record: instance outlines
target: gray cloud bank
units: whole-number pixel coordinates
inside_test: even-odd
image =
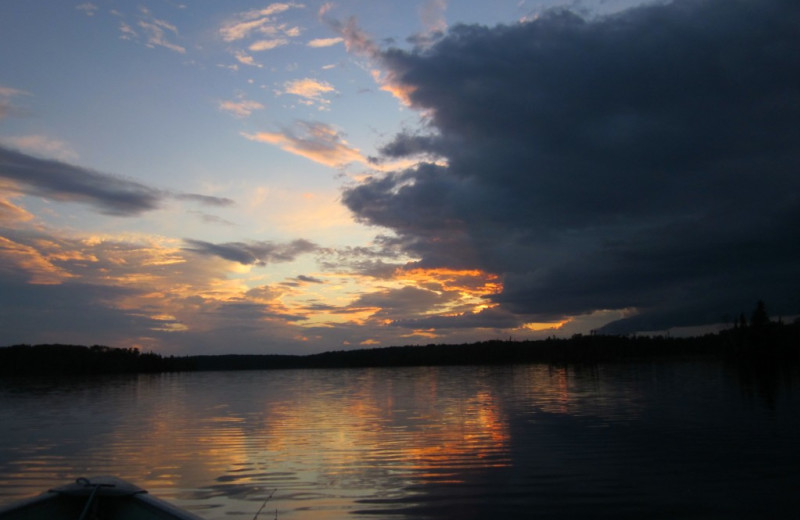
[[[503,275],[504,291],[495,298],[507,311],[546,321],[606,309],[638,308],[636,316],[606,326],[609,331],[651,330],[719,321],[724,314],[750,310],[758,297],[767,301],[773,314],[800,314],[800,104],[800,3],[795,0],[686,0],[637,8],[589,22],[567,11],[552,11],[529,23],[498,27],[457,26],[430,49],[381,51],[379,58],[398,83],[411,90],[411,103],[430,114],[428,134],[401,133],[383,147],[383,156],[397,158],[430,153],[447,159],[447,167],[424,162],[414,168],[371,179],[344,192],[343,201],[363,221],[395,230],[407,251],[420,257],[423,266],[476,266]]]
[[[54,200],[82,203],[88,205],[103,214],[118,216],[132,216],[159,208],[164,199],[171,198],[191,201],[218,207],[232,205],[233,201],[226,198],[187,193],[173,193],[161,190],[133,181],[56,160],[38,158],[4,147],[0,145],[0,177],[14,182],[19,188],[21,192]]]

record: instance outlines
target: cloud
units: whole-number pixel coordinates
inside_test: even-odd
[[[120,39],[125,40],[136,40],[139,36],[137,32],[126,22],[122,21],[119,28],[120,32]]]
[[[324,281],[318,278],[305,275],[298,275],[296,278],[298,282],[305,283],[321,284],[325,282]]]
[[[229,113],[240,118],[245,118],[250,116],[255,111],[262,110],[266,107],[257,101],[244,99],[243,97],[236,100],[223,101],[219,103],[219,109]]]
[[[6,98],[11,97],[22,95],[31,95],[24,91],[10,87],[0,86],[0,97]]]
[[[277,244],[270,242],[256,242],[244,243],[240,242],[220,244],[215,244],[199,240],[185,239],[187,246],[185,250],[204,255],[211,255],[245,265],[251,265],[264,266],[270,263],[288,262],[293,260],[300,255],[316,251],[318,246],[306,240],[298,239],[286,244]]]
[[[186,193],[173,194],[173,197],[178,200],[184,200],[197,202],[203,205],[218,207],[228,207],[233,205],[236,203],[232,199],[198,194]]]
[[[375,308],[372,319],[379,319],[389,323],[400,319],[404,319],[435,310],[439,307],[448,303],[454,299],[454,294],[441,293],[421,288],[407,286],[402,288],[392,289],[384,289],[379,291],[363,294],[349,306],[356,309],[365,308]]]
[[[266,8],[262,9],[251,10],[239,13],[221,27],[220,33],[224,41],[229,42],[241,40],[249,37],[255,34],[265,34],[270,35],[279,32],[294,32],[292,27],[287,29],[285,26],[276,26],[274,15],[287,11],[294,8],[301,8],[302,4],[291,3],[274,3]]]
[[[447,0],[428,0],[419,7],[420,18],[424,27],[424,32],[414,36],[410,39],[415,45],[421,48],[427,47],[431,45],[442,36],[448,25],[444,16],[447,6]]]
[[[512,330],[524,325],[524,319],[519,315],[500,308],[489,308],[476,312],[466,312],[457,314],[428,316],[396,320],[391,323],[392,326],[414,329],[431,329],[441,331],[447,329],[479,329]]]
[[[268,143],[278,146],[287,151],[327,166],[334,167],[342,167],[348,163],[357,162],[366,163],[367,161],[357,149],[351,147],[344,138],[342,134],[329,125],[323,123],[298,121],[293,129],[284,129],[281,133],[262,132],[254,134],[241,134],[248,139]]]
[[[344,39],[340,37],[336,37],[332,38],[321,38],[310,40],[306,45],[313,48],[321,48],[333,46],[338,44],[343,43]]]
[[[5,195],[0,197],[0,225],[8,226],[12,226],[16,223],[29,221],[33,219],[33,215],[23,208],[11,202],[9,196]],[[0,188],[4,188],[1,182],[0,184]]]
[[[427,0],[420,8],[420,17],[427,33],[443,33],[447,28],[447,23],[444,16],[447,6],[447,0]]]
[[[234,55],[237,61],[245,65],[251,66],[260,68],[264,66],[256,62],[253,57],[249,55],[242,51],[235,51]]]
[[[77,283],[70,283],[54,285],[31,285],[12,280],[4,280],[3,289],[0,293],[0,325],[5,333],[3,339],[6,344],[25,343],[44,343],[103,344],[119,346],[144,346],[136,341],[138,335],[131,330],[137,330],[141,336],[148,336],[151,328],[158,323],[147,315],[108,305],[109,301],[130,297],[134,292],[129,289]],[[43,316],[47,316],[47,327],[42,326]],[[43,312],[43,302],[48,303]]]
[[[237,341],[237,352],[289,351],[304,343],[296,324],[306,319],[299,306],[286,306],[280,299],[292,295],[292,289],[277,284],[251,288],[229,276],[236,266],[214,254],[194,254],[181,249],[173,240],[145,235],[75,236],[60,229],[54,230],[38,226],[34,229],[0,229],[0,326],[5,344],[54,342],[135,347],[163,352],[222,352],[233,336]],[[310,247],[301,242],[275,245],[270,254],[276,262]],[[41,327],[45,315],[48,327]]]
[[[588,21],[566,10],[545,12],[532,22],[506,26],[455,26],[429,49],[380,49],[351,22],[335,23],[351,50],[367,54],[384,68],[383,77],[403,91],[407,102],[427,115],[430,135],[400,134],[383,148],[385,157],[437,156],[445,160],[375,177],[344,191],[343,201],[362,221],[392,229],[408,254],[418,258],[420,266],[471,266],[502,276],[504,290],[491,298],[502,310],[539,321],[557,321],[601,311],[626,311],[631,317],[615,322],[608,330],[652,330],[719,321],[722,315],[748,309],[761,297],[782,315],[800,313],[800,300],[792,288],[800,281],[800,112],[800,74],[794,62],[800,51],[795,25],[800,21],[800,4],[786,0],[771,0],[754,9],[747,0],[688,0],[640,7]]]
[[[168,40],[170,36],[178,36],[178,30],[174,25],[162,19],[155,18],[147,8],[140,7],[141,16],[138,25],[145,34],[145,45],[149,47],[163,47],[181,54],[186,52],[185,48]],[[123,29],[123,35],[131,35],[131,33]]]
[[[0,270],[0,276],[11,276],[21,271],[25,272],[29,283],[35,285],[45,285],[58,284],[73,276],[69,272],[52,262],[47,256],[42,254],[35,247],[0,236],[0,256],[3,260],[3,266]]]
[[[234,15],[220,27],[219,33],[223,41],[232,44],[230,51],[240,63],[251,66],[262,67],[253,57],[237,46],[244,45],[251,52],[260,52],[272,50],[290,44],[291,39],[298,37],[302,31],[299,27],[279,22],[276,16],[292,9],[301,9],[305,7],[301,4],[291,3],[274,3],[263,9],[257,9],[241,12]]]
[[[75,202],[89,205],[102,214],[117,216],[132,216],[158,209],[166,198],[196,202],[205,205],[222,207],[234,204],[231,199],[188,193],[172,192],[158,189],[133,181],[57,160],[39,158],[0,146],[0,178],[10,182],[6,189],[63,202]]]
[[[357,55],[371,58],[380,56],[381,51],[380,47],[369,34],[358,26],[357,18],[353,17],[344,22],[328,16],[327,11],[321,11],[321,18],[326,25],[340,35],[348,52],[351,52]]]
[[[0,322],[6,342],[52,342],[151,347],[168,344],[175,332],[203,330],[204,323],[215,322],[211,316],[220,303],[242,293],[241,288],[224,279],[221,261],[214,258],[195,258],[187,262],[181,251],[167,240],[141,236],[72,236],[62,230],[50,230],[39,227],[35,230],[0,230]],[[199,307],[207,311],[199,319],[196,315]],[[42,316],[47,316],[47,327],[42,327]]]
[[[150,48],[161,47],[182,54],[186,54],[186,48],[173,41],[175,38],[179,38],[179,31],[175,25],[164,19],[156,17],[148,8],[140,6],[137,14],[133,17],[137,20],[134,24],[122,19],[119,23],[120,39],[142,44]],[[79,5],[78,9],[84,10],[89,16],[93,16],[94,10]],[[124,16],[120,11],[112,10],[111,14],[120,18]],[[87,3],[83,6],[91,5]]]
[[[82,11],[89,17],[93,16],[99,8],[98,6],[90,2],[85,2],[75,7],[75,9]]]
[[[29,135],[27,136],[6,137],[2,139],[3,143],[21,151],[38,156],[44,156],[56,158],[65,161],[73,161],[78,159],[78,154],[72,149],[68,143],[42,135]]]
[[[331,103],[324,96],[336,92],[335,88],[327,82],[317,80],[310,78],[304,78],[302,79],[287,81],[284,85],[284,93],[296,95],[302,98],[302,102],[308,105],[318,105],[323,106]]]
[[[236,226],[233,222],[227,220],[216,215],[212,215],[201,212],[195,211],[191,211],[191,213],[198,215],[202,221],[210,224],[214,224],[226,226]]]
[[[396,78],[396,74],[392,68],[384,65],[383,60],[384,54],[378,44],[367,32],[360,28],[355,17],[350,17],[347,21],[343,22],[327,15],[328,9],[322,9],[319,16],[327,26],[341,36],[347,51],[358,56],[369,58],[384,68],[376,68],[370,71],[373,78],[380,86],[381,90],[387,91],[407,105],[411,104],[409,97],[415,87],[409,82],[401,82]]]
[[[16,97],[31,95],[28,92],[13,88],[0,85],[0,120],[11,115],[19,113],[18,109],[15,108],[11,100]]]
[[[251,44],[248,48],[254,52],[258,52],[275,49],[275,48],[287,45],[290,42],[286,39],[282,38],[275,38],[277,39],[261,40],[257,41]]]
[[[61,201],[79,202],[87,204],[104,214],[123,216],[134,215],[157,208],[163,195],[159,191],[136,182],[116,177],[59,161],[37,158],[0,146],[0,176],[17,184],[21,192]]]

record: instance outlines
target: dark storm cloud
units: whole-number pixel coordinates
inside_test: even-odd
[[[523,320],[519,316],[507,311],[497,308],[491,308],[475,313],[467,313],[455,315],[440,315],[427,317],[393,321],[391,326],[396,326],[414,329],[473,329],[477,328],[492,329],[513,329],[523,324]]]
[[[319,247],[307,240],[300,239],[284,244],[277,244],[265,241],[258,241],[246,243],[240,242],[217,244],[196,240],[184,239],[188,245],[185,249],[199,254],[215,256],[245,265],[254,265],[263,266],[270,263],[293,261],[299,255],[316,251]]]
[[[794,289],[800,281],[800,73],[797,62],[800,51],[800,3],[792,0],[686,0],[637,8],[589,22],[568,11],[552,11],[529,23],[499,27],[457,26],[428,50],[386,50],[377,55],[414,106],[430,114],[431,135],[401,134],[382,148],[388,158],[429,154],[447,159],[447,166],[424,163],[415,168],[368,180],[344,193],[343,202],[364,221],[396,230],[407,252],[420,256],[422,265],[472,265],[503,275],[504,291],[495,298],[508,310],[546,320],[604,309],[639,308],[640,314],[614,326],[639,329],[717,321],[725,313],[749,309],[758,298],[767,299],[775,313],[800,313],[800,298]]]
[[[159,208],[164,199],[170,198],[195,202],[209,206],[222,207],[234,204],[231,199],[188,193],[173,193],[161,190],[136,182],[60,161],[35,157],[4,147],[0,145],[0,178],[6,178],[15,183],[21,192],[60,201],[77,202],[87,204],[103,214],[119,216],[131,216]]]

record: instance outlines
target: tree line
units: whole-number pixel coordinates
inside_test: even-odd
[[[72,345],[17,345],[0,348],[0,375],[69,375],[147,373],[183,371],[372,367],[512,364],[519,363],[581,364],[650,359],[711,358],[752,363],[779,363],[800,364],[800,319],[789,325],[769,319],[764,302],[759,302],[749,321],[742,315],[731,328],[716,333],[684,338],[664,336],[626,336],[593,334],[541,340],[494,340],[465,344],[431,344],[423,346],[404,346],[328,352],[303,356],[293,355],[206,355],[175,357],[165,357],[155,353],[144,353],[132,348],[116,348],[97,345],[89,347]]]
[[[43,344],[39,345],[16,345],[0,348],[0,376],[48,375],[76,375],[154,373],[187,369],[180,358],[162,356],[155,353],[143,353],[133,348],[117,348],[99,345],[89,346],[58,344]]]

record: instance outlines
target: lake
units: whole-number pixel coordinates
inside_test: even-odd
[[[204,372],[59,380],[0,379],[0,504],[85,476],[117,475],[209,520],[252,519],[266,500],[260,519],[321,519],[644,518],[797,518],[800,513],[800,401],[798,372],[750,371],[711,361],[610,364],[581,368],[527,366]]]

